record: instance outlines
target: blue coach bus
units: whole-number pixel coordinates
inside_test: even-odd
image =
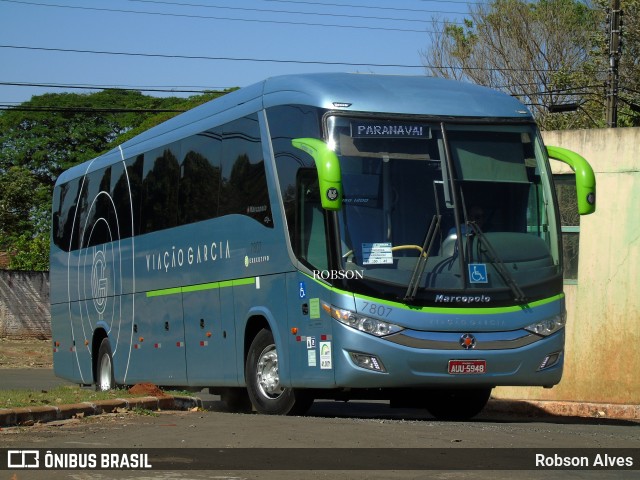
[[[548,157],[568,162],[576,172],[579,212],[585,215],[595,210],[595,177],[585,159],[560,147],[544,147],[530,112],[514,98],[482,87],[435,78],[344,74],[278,76],[239,90],[187,112],[145,132],[101,156],[62,173],[54,188],[50,268],[52,329],[55,375],[103,390],[143,382],[219,392],[229,408],[271,414],[302,414],[318,399],[388,398],[392,405],[423,406],[438,418],[469,418],[483,409],[494,386],[519,385],[551,387],[559,382],[563,371],[565,314],[559,218]]]

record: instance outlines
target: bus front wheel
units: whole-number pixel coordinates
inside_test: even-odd
[[[249,349],[245,369],[245,375],[248,393],[255,410],[259,413],[277,415],[302,415],[310,408],[313,402],[313,397],[306,392],[283,386],[280,381],[278,354],[271,330],[263,329],[256,335]]]
[[[96,371],[96,391],[107,391],[113,389],[115,386],[115,382],[113,372],[113,359],[112,352],[108,338],[104,338],[101,343],[98,352]]]
[[[426,407],[430,414],[439,420],[467,420],[475,416],[481,412],[486,405],[490,397],[492,388],[475,388],[473,389],[448,389],[432,391],[428,392]]]

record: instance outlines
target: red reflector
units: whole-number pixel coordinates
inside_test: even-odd
[[[326,341],[327,339],[327,335],[321,335],[321,341]]]
[[[302,338],[301,336],[297,336],[296,339],[297,342],[299,342],[303,339]]]

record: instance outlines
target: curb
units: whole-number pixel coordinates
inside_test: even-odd
[[[29,426],[39,422],[47,422],[116,412],[119,408],[128,410],[139,408],[154,410],[187,410],[198,407],[202,408],[202,400],[196,397],[178,396],[159,397],[147,396],[138,398],[105,400],[57,406],[24,407],[11,409],[0,409],[0,428],[15,426]],[[561,401],[541,401],[501,399],[491,398],[483,411],[485,413],[517,415],[530,418],[569,417],[631,421],[640,422],[640,405],[604,404]]]
[[[86,402],[56,406],[23,407],[11,409],[0,409],[0,428],[14,426],[29,426],[39,422],[47,422],[115,412],[119,409],[129,410],[139,408],[154,410],[186,410],[196,407],[201,407],[202,403],[200,399],[193,397],[170,396],[158,397],[147,396],[125,399],[104,400],[93,402]]]
[[[516,414],[528,417],[573,417],[597,419],[640,421],[640,405],[591,403],[564,401],[520,400],[499,399],[491,398],[483,412]]]

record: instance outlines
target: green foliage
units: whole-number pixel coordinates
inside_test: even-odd
[[[100,155],[138,134],[178,114],[222,95],[228,92],[211,92],[185,99],[173,97],[165,98],[150,97],[136,91],[110,89],[90,94],[63,93],[35,96],[15,109],[0,112],[0,251],[9,251],[11,259],[9,268],[23,270],[48,270],[49,238],[52,193],[56,178],[66,169]]]
[[[609,67],[609,56],[606,9],[610,5],[608,0],[491,0],[487,3],[472,4],[463,26],[433,23],[438,32],[431,36],[432,46],[421,54],[429,74],[476,83],[505,91],[527,104],[543,129],[589,128],[606,126],[605,96]],[[623,46],[620,58],[620,83],[619,126],[640,126],[640,0],[621,0],[624,26],[622,32]],[[570,105],[578,107],[573,112],[549,113],[549,107]]]

